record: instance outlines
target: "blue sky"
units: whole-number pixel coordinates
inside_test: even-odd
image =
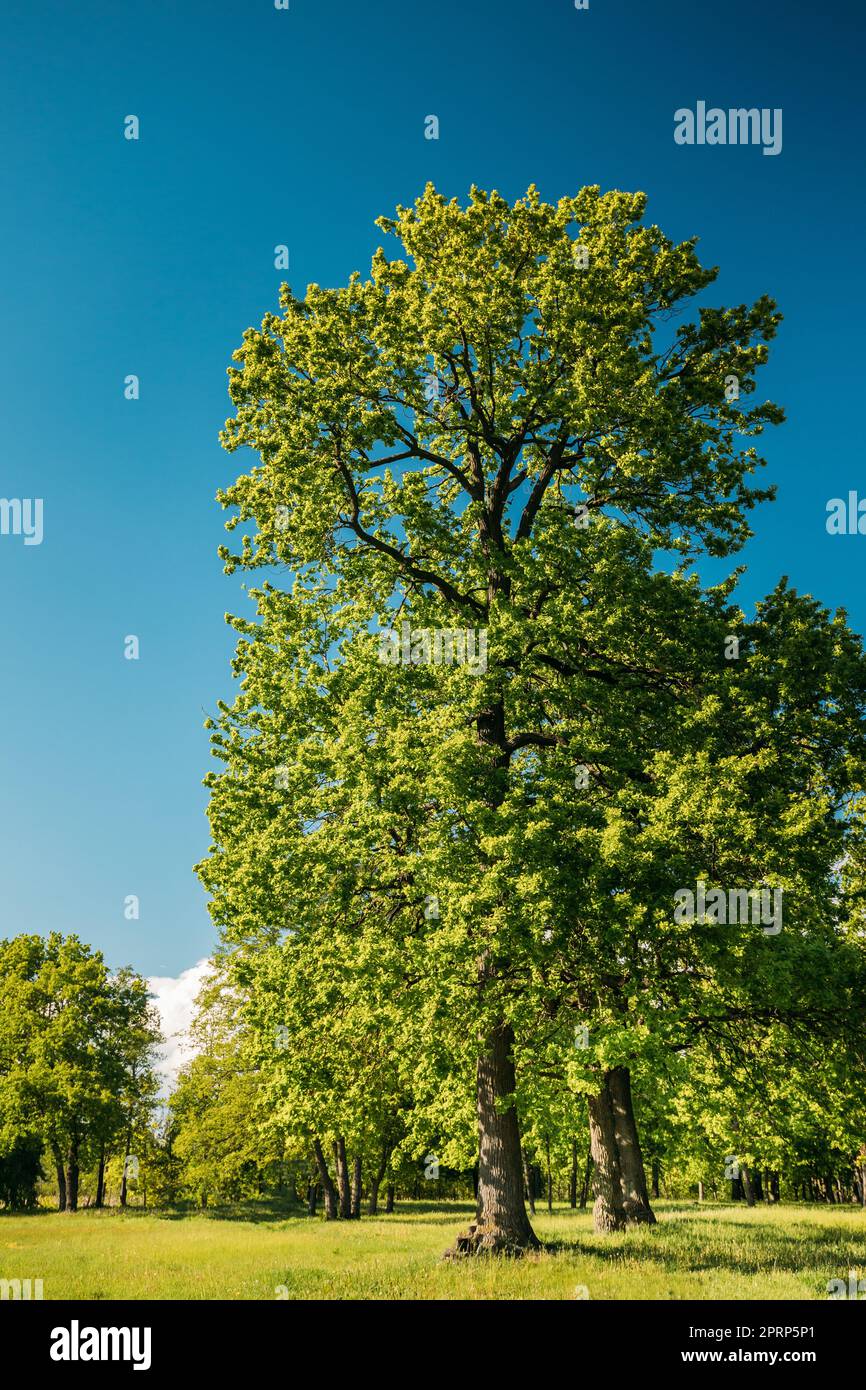
[[[429,178],[446,194],[464,196],[472,182],[514,198],[533,181],[551,201],[588,183],[648,192],[650,217],[674,238],[699,234],[703,261],[722,267],[713,303],[742,303],[769,291],[786,315],[760,388],[789,412],[765,446],[780,500],[756,513],[741,602],[767,591],[782,572],[866,629],[866,537],[826,535],[827,499],[866,487],[859,409],[864,377],[862,10],[858,4],[736,0],[712,7],[689,0],[594,0],[580,13],[571,0],[365,0],[291,0],[287,13],[266,0],[152,0],[146,5],[6,1],[0,76],[5,186],[0,497],[45,499],[43,544],[0,535],[2,622],[0,790],[0,932],[74,930],[108,956],[166,980],[178,976],[210,951],[214,935],[192,866],[208,846],[203,779],[210,757],[204,715],[231,692],[228,612],[246,609],[238,578],[225,578],[216,554],[224,518],[213,498],[242,462],[222,452],[216,436],[229,411],[224,370],[244,328],[275,307],[278,282],[341,284],[381,243],[373,218],[415,198]],[[753,147],[680,147],[673,142],[674,110],[697,104],[783,108],[783,150],[774,158]],[[130,893],[140,897],[140,920],[126,921],[122,905]],[[274,245],[289,246],[290,271],[274,270]],[[125,635],[140,637],[140,661],[123,659]],[[140,376],[140,400],[124,400],[124,377]],[[140,117],[140,140],[122,138],[126,115]],[[424,140],[426,115],[439,116],[440,140]]]

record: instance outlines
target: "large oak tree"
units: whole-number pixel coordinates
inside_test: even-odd
[[[297,916],[281,914],[279,885],[290,888],[289,852],[310,866],[306,843],[334,825],[332,801],[342,799],[344,831],[354,829],[358,864],[379,851],[406,860],[400,822],[381,832],[398,809],[431,839],[405,884],[452,904],[427,939],[439,941],[463,987],[443,990],[476,1053],[479,1160],[478,1212],[464,1249],[521,1250],[535,1241],[524,1210],[514,1065],[517,964],[540,949],[539,906],[527,911],[526,894],[552,859],[539,814],[528,827],[526,783],[539,763],[563,777],[585,768],[600,793],[642,781],[659,710],[675,707],[683,692],[682,614],[687,606],[687,579],[651,571],[650,557],[668,551],[680,562],[736,551],[748,534],[746,512],[770,493],[749,483],[761,461],[750,439],[782,417],[775,405],[748,403],[779,318],[770,300],[676,318],[716,277],[698,262],[694,240],[677,245],[644,221],[645,197],[590,188],[548,206],[533,188],[515,204],[473,188],[466,208],[428,188],[415,205],[378,224],[402,243],[404,257],[374,256],[371,277],[332,291],[312,284],[302,300],[283,287],[280,312],[246,333],[229,380],[237,415],[226,424],[225,445],[252,448],[260,458],[222,497],[235,525],[253,524],[236,551],[224,550],[227,568],[284,565],[294,574],[290,596],[264,586],[259,611],[272,617],[265,644],[293,654],[297,679],[280,688],[252,624],[245,624],[236,668],[247,673],[239,707],[221,713],[220,750],[234,774],[213,793],[214,857],[202,873],[215,894],[215,917],[236,942],[270,931],[298,930]],[[352,671],[366,654],[368,705],[387,724],[389,699],[425,719],[425,754],[433,731],[444,753],[421,768],[392,745],[384,798],[361,797],[349,771],[334,779],[333,740],[350,728],[340,663]],[[367,631],[406,619],[417,629],[483,629],[488,645],[487,669],[383,666]],[[293,816],[280,815],[262,780],[286,764],[284,793],[298,799]],[[330,742],[316,774],[307,732],[326,730]],[[569,896],[552,887],[535,894],[555,914],[570,909]],[[471,962],[469,986],[454,964]]]

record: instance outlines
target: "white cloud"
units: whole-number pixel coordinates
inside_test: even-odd
[[[209,959],[202,959],[176,977],[150,977],[147,982],[160,1018],[165,1044],[160,1053],[158,1071],[162,1079],[161,1094],[168,1095],[174,1087],[178,1070],[193,1054],[193,1049],[186,1035],[194,1015],[194,1002],[204,978],[212,968]]]

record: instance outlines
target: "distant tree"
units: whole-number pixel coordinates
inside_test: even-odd
[[[39,1135],[26,1135],[16,1138],[7,1147],[0,1134],[0,1205],[12,1209],[30,1210],[36,1207],[38,1199],[37,1185],[44,1176],[41,1163],[43,1144]]]
[[[76,937],[52,933],[46,938],[27,934],[0,943],[0,1116],[5,1134],[39,1135],[55,1163],[60,1210],[77,1210],[80,1174],[88,1164],[104,1161],[106,1147],[121,1141],[136,1107],[146,1106],[154,1093],[153,1054],[159,1035],[145,982],[126,967],[112,976],[99,952],[94,952]]]
[[[204,1206],[211,1200],[236,1202],[260,1194],[274,1181],[285,1152],[284,1138],[277,1127],[267,1127],[262,1109],[262,1078],[250,1054],[235,995],[222,972],[207,975],[198,995],[196,1012],[189,1036],[195,1052],[181,1069],[170,1100],[165,1139],[169,1144],[180,1188]]]

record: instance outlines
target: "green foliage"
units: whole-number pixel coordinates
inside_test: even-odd
[[[26,1135],[16,1139],[7,1147],[0,1151],[0,1206],[14,1210],[27,1210],[35,1208],[38,1199],[37,1186],[44,1175],[41,1167],[42,1141],[37,1135]]]
[[[51,933],[47,938],[24,934],[0,944],[0,1150],[26,1137],[37,1135],[56,1163],[72,1162],[77,1169],[94,1160],[99,1150],[118,1142],[124,1130],[136,1125],[152,1105],[156,1087],[152,1054],[159,1037],[144,981],[126,967],[111,975],[100,953],[91,951],[75,937]]]

